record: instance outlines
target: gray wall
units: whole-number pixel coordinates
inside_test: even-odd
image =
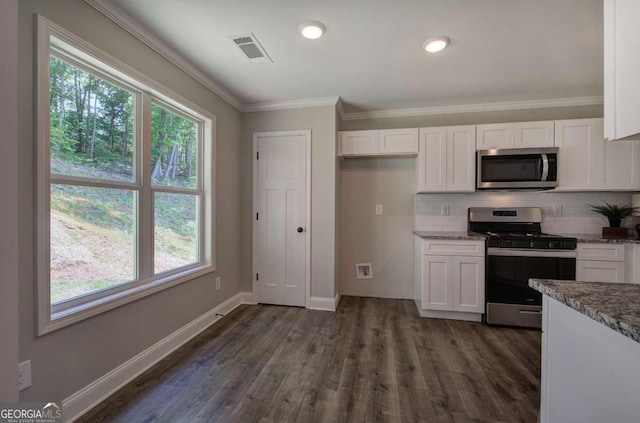
[[[311,296],[327,298],[334,298],[335,292],[336,216],[336,119],[334,106],[323,106],[300,109],[248,113],[244,115],[243,158],[242,168],[250,175],[252,171],[253,147],[253,133],[258,132],[311,129],[312,154],[311,245]],[[250,223],[252,219],[252,191],[251,178],[247,178],[242,190],[244,203],[243,220]],[[245,255],[251,257],[252,239],[250,233],[245,235]],[[246,289],[250,289],[252,282],[250,267],[246,273]]]
[[[345,295],[379,296],[383,297],[412,298],[413,274],[413,241],[415,190],[415,159],[358,159],[341,161],[341,181],[340,230],[339,247],[342,252],[339,293]],[[429,116],[359,120],[343,120],[339,130],[355,130],[460,125],[488,123],[602,117],[602,106],[584,106],[568,108],[557,108],[496,112],[471,113]],[[373,279],[356,280],[355,263],[372,262]],[[383,204],[383,216],[375,216],[375,204]],[[468,200],[469,206],[473,204],[474,193],[463,197]],[[433,201],[439,203],[445,201],[442,197],[435,196]],[[420,196],[422,202],[428,201],[428,197]]]
[[[14,402],[18,400],[17,381],[18,347],[18,258],[16,246],[18,242],[18,226],[17,153],[18,149],[17,120],[17,0],[2,0],[0,4],[0,63],[0,127],[2,131],[0,146],[0,153],[3,163],[0,167],[0,232],[0,301],[0,402]]]
[[[247,172],[246,160],[241,159],[241,114],[226,103],[81,0],[64,0],[48,1],[24,0],[19,2],[18,29],[19,33],[18,132],[20,141],[17,161],[19,192],[18,203],[20,214],[17,226],[20,234],[18,246],[20,271],[19,316],[19,360],[32,359],[33,386],[20,394],[20,401],[60,401],[170,334],[240,291],[243,285],[245,257],[242,242],[245,226],[239,216],[244,212],[241,191]],[[217,271],[43,336],[36,337],[34,317],[35,261],[35,164],[34,102],[34,13],[38,13],[216,115],[217,119],[216,196],[216,221]],[[222,290],[214,291],[215,276],[222,276]]]

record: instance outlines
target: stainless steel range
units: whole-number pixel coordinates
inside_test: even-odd
[[[542,213],[540,208],[468,208],[468,229],[470,233],[482,234],[487,237],[486,296],[486,323],[491,324],[541,328],[541,294],[528,286],[528,278],[536,278],[570,280],[575,279],[577,239],[542,233],[541,229]]]

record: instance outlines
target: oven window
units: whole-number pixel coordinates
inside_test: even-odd
[[[528,286],[529,278],[569,280],[575,280],[575,258],[522,257],[498,256],[488,256],[487,277],[487,302],[529,305],[541,305],[541,294]]]

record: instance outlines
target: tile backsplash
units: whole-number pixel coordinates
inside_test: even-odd
[[[601,233],[601,228],[608,225],[606,218],[591,211],[588,204],[601,205],[603,200],[612,204],[622,205],[631,204],[633,193],[629,192],[618,193],[614,192],[549,192],[539,191],[535,192],[478,192],[466,194],[415,194],[415,229],[430,231],[467,231],[467,211],[469,207],[541,207],[543,214],[542,228],[544,232],[553,233],[580,234],[596,234]],[[631,217],[623,221],[624,226],[631,227],[640,221],[640,217]],[[448,207],[449,216],[441,216],[443,206]],[[556,210],[561,209],[561,215],[554,215],[554,206]]]

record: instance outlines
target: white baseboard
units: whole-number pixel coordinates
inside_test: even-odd
[[[336,311],[338,304],[340,300],[340,293],[337,293],[334,298],[320,297],[309,297],[309,303],[307,307],[309,309],[315,310],[332,311]]]
[[[240,292],[171,334],[132,358],[70,396],[62,401],[65,422],[73,422],[112,394],[204,330],[223,316],[242,304],[253,304],[253,294],[248,292]]]

